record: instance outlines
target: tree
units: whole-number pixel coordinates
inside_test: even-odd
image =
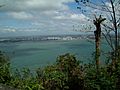
[[[105,24],[102,24],[102,25],[104,28],[106,32],[107,33],[102,32],[107,40],[109,46],[111,47],[112,51],[112,58],[113,56],[112,62],[113,66],[117,66],[116,65],[118,61],[118,55],[119,57],[118,53],[119,39],[118,40],[119,36],[118,27],[120,23],[120,7],[119,9],[120,5],[120,0],[97,0],[96,2],[93,0],[75,0],[78,5],[78,10],[79,8],[82,12],[83,13],[88,16],[90,17],[91,16],[93,12],[91,11],[95,10],[95,13],[96,15],[103,14],[105,18],[106,15],[106,22],[109,22]],[[114,35],[115,39],[113,38],[111,39],[112,36],[114,36],[110,33],[114,32]],[[87,9],[90,8],[94,10],[88,11]],[[85,9],[85,10],[82,10],[82,8]],[[85,8],[86,6],[87,8],[86,10]],[[114,43],[113,41],[114,39]]]
[[[67,90],[79,90],[81,87],[81,90],[83,90],[84,87],[84,83],[83,76],[82,66],[80,66],[80,62],[78,61],[77,60],[75,56],[68,53],[67,54],[59,56],[57,60],[57,65],[59,70],[61,71],[66,75],[67,79],[67,86],[70,88]]]
[[[80,65],[80,63],[76,58],[75,56],[68,53],[67,54],[59,56],[57,59],[56,64],[49,66],[48,66],[44,68],[42,74],[41,71],[39,71],[37,72],[38,76],[38,78],[41,78],[42,75],[42,79],[39,79],[43,81],[43,85],[45,89],[46,90],[79,90],[79,89],[83,90],[84,86],[84,81],[83,77],[84,77],[83,73],[82,68]]]
[[[5,56],[0,50],[0,83],[1,83],[5,84],[10,82],[11,77],[10,72],[10,64],[8,59],[7,56]]]
[[[94,31],[95,37],[95,47],[96,45],[95,49],[96,47],[95,58],[96,62],[96,66],[97,72],[99,70],[99,66],[100,62],[99,64],[100,60],[99,57],[100,59],[100,47],[101,33],[101,23],[105,20],[107,19],[101,17],[101,14],[98,19],[95,15],[95,20],[93,20],[94,25],[96,26],[96,30]]]

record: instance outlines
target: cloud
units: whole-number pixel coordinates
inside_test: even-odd
[[[81,20],[81,21],[85,21],[89,18],[87,17],[83,14],[73,14],[69,17],[72,19]]]
[[[85,21],[84,22],[88,20],[90,18],[87,17],[83,14],[74,14],[70,13],[66,15],[66,14],[59,15],[54,17],[56,19],[62,20],[60,19],[67,20],[65,19],[70,20],[78,20],[76,21],[80,20],[81,22]]]
[[[3,31],[12,32],[17,32],[15,31],[17,30],[8,28]]]
[[[9,32],[7,33],[12,32],[12,33],[16,32],[16,29],[15,28],[6,27],[1,29],[0,30],[2,33],[6,33]]]
[[[16,19],[25,19],[23,20],[28,19],[29,19],[33,18],[32,14],[31,14],[24,12],[11,12],[7,14],[9,15]]]
[[[6,6],[4,7],[0,10],[7,11],[21,11],[26,10],[24,11],[33,10],[43,11],[46,10],[54,10],[58,9],[61,10],[59,9],[64,10],[69,8],[65,5],[65,3],[75,1],[73,0],[0,0],[0,3]]]
[[[0,8],[0,13],[2,13],[6,18],[2,21],[0,21],[0,25],[5,26],[12,26],[12,28],[6,28],[6,27],[1,29],[1,27],[0,26],[0,30],[5,30],[3,31],[9,34],[11,31],[11,34],[16,35],[25,35],[32,34],[30,35],[36,34],[40,34],[38,35],[45,34],[53,34],[72,33],[77,33],[73,31],[73,25],[77,25],[81,24],[88,23],[87,19],[89,18],[84,15],[85,14],[79,13],[74,13],[67,4],[68,3],[74,2],[74,0],[0,0],[0,4],[5,5],[4,7]],[[27,32],[29,33],[26,33]]]

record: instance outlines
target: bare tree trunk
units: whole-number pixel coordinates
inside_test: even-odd
[[[105,20],[107,19],[101,17],[101,14],[98,19],[95,15],[95,20],[93,20],[94,26],[95,24],[96,30],[94,31],[95,39],[95,51],[96,49],[95,54],[96,68],[96,69],[99,74],[100,59],[100,48],[101,34],[101,23]]]
[[[115,47],[114,56],[115,60],[111,62],[113,62],[115,64],[116,64],[118,56],[118,33],[117,26],[116,17],[115,8],[112,0],[110,0],[112,8],[113,18],[113,22],[115,33]]]
[[[96,28],[96,31],[94,31],[95,37],[95,51],[96,49],[95,53],[96,67],[98,73],[100,62],[100,47],[101,33],[101,28],[100,23],[96,23],[98,24],[95,24]]]

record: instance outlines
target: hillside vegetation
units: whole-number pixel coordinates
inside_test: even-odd
[[[120,63],[117,63],[117,67],[114,69],[112,69],[111,64],[112,63],[105,64],[107,65],[101,66],[99,68],[99,75],[96,69],[96,67],[94,63],[92,64],[88,64],[84,65],[79,61],[77,60],[75,56],[68,53],[64,55],[59,56],[56,61],[57,62],[52,65],[49,65],[45,67],[42,69],[41,68],[37,69],[35,74],[31,73],[31,70],[29,69],[25,69],[25,68],[21,70],[16,70],[13,74],[10,70],[10,64],[8,59],[7,59],[1,51],[0,58],[0,83],[8,86],[13,87],[17,89],[26,90],[119,90],[120,88]]]

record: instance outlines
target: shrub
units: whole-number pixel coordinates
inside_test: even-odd
[[[0,50],[0,83],[6,84],[10,82],[11,77],[10,72],[10,64],[8,59],[7,56],[5,56]]]

